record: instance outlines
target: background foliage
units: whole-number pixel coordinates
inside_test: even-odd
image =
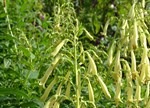
[[[0,0],[0,103],[0,107],[22,107],[24,108],[29,107],[40,108],[44,107],[45,103],[40,98],[43,94],[45,89],[39,86],[39,79],[44,75],[46,70],[55,59],[51,54],[55,49],[60,42],[65,39],[69,39],[72,41],[77,31],[78,38],[78,42],[82,43],[84,50],[89,51],[91,55],[93,55],[92,50],[98,55],[98,58],[92,56],[97,66],[98,73],[104,81],[112,97],[114,97],[115,93],[115,84],[114,80],[110,74],[112,74],[114,64],[109,67],[107,63],[108,53],[111,45],[114,41],[118,41],[120,38],[120,32],[122,24],[123,19],[127,19],[127,16],[134,1],[128,0],[60,0],[6,0],[6,6],[4,6],[4,0]],[[48,86],[55,76],[59,77],[62,82],[68,70],[73,71],[74,67],[70,63],[74,64],[73,57],[69,56],[70,54],[74,54],[74,46],[69,42],[63,46],[60,52],[64,56],[58,65],[55,69],[53,73],[49,78],[45,86]],[[95,95],[95,101],[98,108],[116,107],[114,99],[107,99],[101,91],[100,93],[101,87],[96,84],[90,76],[91,84],[93,88]],[[87,82],[84,78],[84,71],[88,71],[88,59],[86,56],[85,61],[86,63],[81,64],[79,59],[77,62],[82,71],[82,93],[85,101],[90,105],[88,102]],[[74,98],[75,91],[72,86],[71,91],[71,97],[70,101],[69,99],[60,104],[60,107],[65,108],[69,107],[70,108],[75,106]],[[150,10],[150,0],[146,0],[146,5],[144,9],[146,14],[144,19],[147,26],[147,31],[150,32],[150,16],[149,18]],[[123,85],[122,96],[123,103],[120,104],[120,108],[126,108],[126,94],[125,85]],[[48,101],[55,93],[60,82],[54,86],[49,95],[46,101]],[[140,61],[141,50],[136,50],[137,63],[141,62]],[[71,82],[75,84],[75,74],[72,73]],[[131,59],[129,55],[126,59],[122,53],[121,57],[124,58],[131,63]],[[108,29],[105,32],[105,25],[109,21]],[[79,47],[77,50],[78,57],[80,58],[80,49]],[[150,44],[150,40],[147,39],[147,45],[149,49]],[[64,85],[62,91],[65,92],[66,86],[68,85]],[[78,26],[76,26],[76,19],[78,19]],[[146,88],[146,87],[142,90],[143,95]],[[117,47],[114,52],[114,56],[117,51]],[[93,40],[88,36],[93,36]],[[144,102],[139,105],[144,105]],[[125,80],[122,81],[126,84]],[[132,20],[130,24],[132,26]],[[123,73],[123,79],[125,76]]]

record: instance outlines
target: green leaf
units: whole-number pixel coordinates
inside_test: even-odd
[[[27,94],[23,91],[13,88],[0,88],[0,95],[8,95],[12,94],[23,97],[28,98]]]
[[[44,103],[39,101],[40,100],[34,100],[27,102],[20,105],[22,108],[27,108],[29,107],[32,108],[30,107],[35,108],[43,108],[44,107]]]
[[[100,29],[100,22],[98,20],[94,20],[94,25],[96,30],[95,31],[96,35],[99,31]]]
[[[6,13],[0,13],[0,18],[5,18],[6,17]]]
[[[34,71],[30,73],[29,79],[37,79],[39,74],[39,72],[38,71]]]
[[[4,68],[9,68],[9,67],[11,64],[11,59],[8,59],[4,58]]]
[[[6,35],[2,36],[0,36],[0,40],[5,40],[3,39],[8,40],[14,40],[16,38],[9,35],[4,34]]]
[[[18,48],[22,51],[23,51],[24,55],[28,57],[30,57],[30,51],[26,48],[22,46]]]
[[[31,59],[34,59],[35,57],[35,56],[31,51],[30,54]]]

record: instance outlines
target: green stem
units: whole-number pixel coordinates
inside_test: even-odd
[[[80,104],[79,100],[80,96],[79,81],[79,77],[77,63],[77,40],[76,42],[77,38],[77,35],[75,35],[74,38],[74,69],[76,76],[76,96],[77,100],[75,101],[77,101],[76,106],[76,108],[80,108]],[[78,26],[78,25],[77,24],[77,26]]]
[[[6,15],[6,20],[8,24],[8,28],[12,37],[14,37],[10,24],[10,22],[7,10],[6,1],[7,0],[2,1],[4,2],[4,11]],[[14,41],[15,47],[16,53],[17,51],[17,47]]]

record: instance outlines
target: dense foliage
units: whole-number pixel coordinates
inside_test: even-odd
[[[150,57],[150,9],[150,1],[146,0],[83,0],[0,0],[0,107],[3,108],[29,108],[27,107],[36,108],[75,108],[109,108],[144,107],[149,108],[150,102],[149,88],[150,84],[150,65],[149,61]]]

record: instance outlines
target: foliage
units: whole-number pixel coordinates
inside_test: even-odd
[[[56,79],[54,78],[48,86],[45,91],[41,98],[43,100],[45,100],[52,89],[52,87],[56,85],[57,89],[55,94],[51,96],[47,103],[48,106],[60,106],[60,101],[66,100],[66,99],[70,101],[71,103],[69,104],[72,104],[77,107],[81,106],[81,105],[86,107],[87,105],[92,107],[92,105],[96,106],[94,102],[95,101],[93,91],[98,91],[99,88],[95,88],[95,90],[92,89],[95,87],[91,87],[91,83],[90,83],[92,79],[95,79],[94,83],[99,85],[97,80],[101,80],[99,82],[103,89],[103,91],[108,98],[110,98],[110,95],[108,91],[106,86],[97,73],[97,68],[93,58],[92,59],[91,54],[94,54],[94,58],[100,59],[97,55],[94,50],[90,49],[85,50],[85,48],[87,44],[80,41],[84,39],[86,41],[88,38],[92,40],[94,39],[86,29],[81,25],[79,23],[77,19],[75,19],[75,12],[74,12],[72,7],[70,3],[67,3],[60,6],[58,5],[55,9],[57,13],[54,14],[58,17],[55,18],[55,19],[57,23],[56,26],[59,27],[59,36],[63,38],[62,40],[51,54],[55,57],[56,56],[55,60],[52,63],[46,72],[44,76],[40,79],[41,83],[40,84],[44,86],[47,80],[47,77],[54,73]],[[89,90],[89,92],[84,92],[85,88]],[[65,16],[65,22],[67,22],[67,24],[62,21]],[[88,93],[89,93],[89,100],[91,101],[87,101],[88,99]],[[62,35],[63,33],[65,30],[65,36]],[[70,13],[66,15],[64,12]],[[57,71],[53,71],[56,67]],[[63,62],[59,61],[61,58]],[[82,35],[84,31],[85,33],[86,34]],[[58,54],[60,50],[61,50],[60,54]],[[84,86],[88,85],[88,88]],[[82,38],[81,40],[79,39]],[[89,74],[94,74],[92,75]]]
[[[109,107],[113,108],[118,107],[122,108],[131,107],[149,107],[150,100],[149,97],[149,91],[150,79],[149,72],[150,66],[149,62],[150,54],[149,50],[150,42],[149,18],[150,10],[150,2],[144,0],[140,1],[136,0],[131,1],[129,0],[85,0],[50,0],[21,0],[14,1],[10,0],[1,0],[0,3],[0,103],[0,107],[32,107],[39,108],[59,107],[65,108],[80,107],[84,108],[91,107],[102,108]]]
[[[1,76],[0,74],[1,82],[1,94],[0,92],[1,98],[1,107],[16,107],[20,106],[25,107],[31,106],[36,107],[42,106],[42,103],[38,98],[40,94],[40,91],[38,87],[38,83],[37,79],[40,72],[40,70],[44,64],[42,66],[41,64],[46,58],[46,56],[41,59],[42,58],[38,56],[43,56],[41,52],[44,51],[43,42],[44,44],[46,38],[39,38],[39,37],[44,35],[44,31],[41,31],[39,27],[41,27],[33,24],[38,21],[40,21],[37,23],[41,23],[42,21],[38,16],[38,15],[40,11],[39,10],[30,12],[32,6],[36,2],[28,1],[20,1],[16,2],[12,1],[7,1],[7,5],[6,4],[5,8],[1,1],[0,7],[1,6],[0,12],[1,10],[1,20],[0,18],[1,24],[1,34],[0,43],[1,49],[0,53],[1,63],[0,68]],[[32,4],[28,7],[27,6],[28,4]],[[12,92],[9,91],[12,90]]]

